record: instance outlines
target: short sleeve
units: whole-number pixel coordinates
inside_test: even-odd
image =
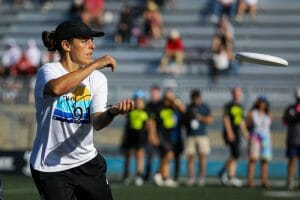
[[[102,73],[98,72],[94,74],[92,78],[93,78],[93,87],[92,85],[93,90],[92,103],[91,114],[99,112],[103,112],[106,111],[107,107],[107,99],[108,93],[107,84],[107,80],[105,76]]]
[[[35,87],[35,95],[38,97],[43,98],[47,97],[44,93],[44,89],[46,85],[50,80],[58,78],[58,77],[62,75],[52,66],[45,65],[41,67],[38,72],[37,75]]]
[[[211,110],[209,106],[205,104],[205,106],[204,115],[207,116],[211,115]]]
[[[224,107],[224,111],[223,115],[225,116],[229,115],[229,111],[230,105],[228,104],[227,103]]]

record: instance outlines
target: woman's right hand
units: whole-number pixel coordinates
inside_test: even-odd
[[[108,55],[106,55],[104,56],[99,58],[94,61],[95,65],[96,65],[96,69],[103,69],[108,67],[111,68],[111,69],[113,73],[115,69],[117,64],[116,60],[112,57]]]

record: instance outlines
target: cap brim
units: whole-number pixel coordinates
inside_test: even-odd
[[[104,32],[98,31],[92,31],[92,32],[91,36],[94,37],[101,37],[105,35]]]

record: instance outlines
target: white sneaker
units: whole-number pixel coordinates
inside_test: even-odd
[[[229,179],[229,182],[232,186],[237,187],[242,187],[243,185],[243,181],[235,177],[233,177]]]
[[[222,184],[226,186],[230,186],[231,185],[229,181],[227,173],[223,173],[220,178]]]
[[[199,178],[199,179],[197,183],[197,185],[201,187],[205,185],[205,179],[206,178],[203,177]]]
[[[164,186],[173,188],[178,187],[178,183],[172,179],[170,178],[166,179],[164,182]]]
[[[164,186],[164,182],[162,177],[161,174],[157,173],[158,174],[155,174],[153,178],[154,180],[154,182],[156,185],[161,187]]]
[[[193,186],[195,183],[195,178],[190,178],[192,177],[188,178],[187,182],[186,180],[186,185],[189,186]]]
[[[143,177],[137,176],[135,179],[135,185],[138,186],[142,186],[144,182],[142,178]]]

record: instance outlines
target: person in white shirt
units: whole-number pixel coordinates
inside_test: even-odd
[[[87,25],[78,20],[68,20],[59,24],[55,31],[50,32],[44,31],[42,34],[44,44],[49,51],[58,51],[61,58],[59,62],[48,63],[43,65],[38,71],[34,90],[37,126],[37,131],[30,160],[32,176],[42,199],[51,200],[56,200],[87,199],[92,200],[96,199],[111,200],[112,194],[106,176],[106,164],[104,159],[97,151],[93,143],[93,129],[99,130],[109,125],[117,114],[124,114],[132,110],[134,106],[133,100],[129,99],[123,100],[107,108],[107,81],[105,76],[99,70],[110,66],[113,72],[116,67],[116,60],[112,57],[107,55],[93,60],[93,52],[95,48],[93,37],[99,37],[104,35],[104,33],[91,30]]]
[[[18,62],[21,57],[22,52],[20,48],[17,44],[15,40],[16,39],[10,38],[5,41],[5,45],[1,60],[2,65],[4,69],[4,76],[6,76],[10,75],[12,67]]]
[[[36,43],[36,41],[32,39],[31,39],[27,41],[27,44],[25,52],[26,55],[31,62],[34,67],[36,67],[40,64],[41,60],[41,52],[37,46]]]

